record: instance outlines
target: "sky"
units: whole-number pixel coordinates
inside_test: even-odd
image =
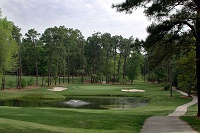
[[[20,28],[23,35],[28,32],[29,29],[35,29],[37,32],[42,34],[45,30],[45,29],[56,26],[64,26],[67,28],[79,29],[84,37],[86,38],[92,35],[94,32],[109,33],[113,36],[116,35],[122,35],[125,39],[130,37],[142,39],[144,40],[147,36],[146,27],[151,23],[148,19],[144,14],[142,9],[133,10],[135,11],[131,14],[128,14],[116,12],[116,9],[111,8],[112,4],[120,3],[125,0],[0,0],[0,6],[2,13],[3,17],[5,17],[10,21],[14,22],[14,24]]]

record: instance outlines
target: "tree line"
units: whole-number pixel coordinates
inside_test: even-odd
[[[45,77],[48,79],[47,84],[48,86],[54,84],[60,84],[65,82],[65,78],[67,78],[67,83],[73,83],[74,77],[81,76],[82,78],[82,84],[84,81],[84,76],[91,76],[91,83],[103,82],[110,83],[120,82],[120,83],[124,84],[128,81],[132,81],[131,82],[141,74],[142,69],[144,60],[141,51],[141,44],[139,39],[131,37],[129,39],[117,35],[113,36],[109,33],[104,33],[96,32],[86,39],[78,29],[67,28],[63,26],[48,28],[42,34],[38,33],[35,29],[31,29],[22,37],[19,27],[15,26],[13,22],[9,22],[6,18],[2,18],[1,22],[5,21],[11,27],[9,33],[9,39],[13,41],[13,43],[8,42],[5,46],[10,46],[10,48],[3,46],[4,42],[1,43],[1,47],[5,48],[8,52],[10,50],[9,58],[8,56],[6,60],[3,56],[1,56],[1,60],[5,60],[9,62],[9,67],[6,66],[4,67],[5,62],[1,62],[1,71],[2,83],[1,88],[4,89],[5,87],[5,72],[9,73],[16,74],[17,78],[17,88],[21,89],[22,75],[35,75],[35,84],[38,85],[38,77],[43,77],[42,84],[43,86]],[[8,37],[3,40],[8,41]],[[4,26],[3,22],[1,26]],[[8,29],[2,29],[6,31]],[[71,82],[70,77],[72,80]]]
[[[21,89],[22,75],[35,75],[35,84],[38,85],[38,77],[42,77],[42,85],[44,85],[45,76],[47,79],[47,86],[64,83],[67,77],[67,83],[74,83],[74,77],[81,76],[81,82],[84,83],[84,76],[90,76],[90,82],[95,83],[99,82],[112,83],[118,82],[124,84],[129,80],[132,84],[134,79],[141,75],[150,82],[155,83],[164,83],[167,90],[171,85],[188,92],[189,96],[192,91],[197,91],[197,83],[195,61],[195,39],[190,32],[183,33],[174,35],[175,34],[169,32],[162,36],[157,32],[156,27],[161,28],[165,26],[161,25],[156,26],[155,23],[147,28],[149,35],[145,41],[133,37],[125,38],[120,35],[113,36],[109,33],[104,33],[96,32],[86,39],[85,39],[80,30],[71,28],[67,28],[63,26],[47,28],[42,34],[38,33],[35,29],[30,29],[23,37],[20,32],[20,28],[16,26],[5,18],[0,18],[0,27],[2,32],[0,34],[1,39],[0,46],[1,50],[0,63],[1,67],[0,71],[2,80],[1,83],[1,88],[5,89],[5,76],[6,72],[16,74],[17,78],[17,88]],[[159,40],[156,38],[162,38]]]

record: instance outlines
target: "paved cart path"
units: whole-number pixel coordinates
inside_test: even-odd
[[[185,122],[179,119],[180,116],[184,115],[187,111],[187,109],[188,107],[197,103],[197,98],[196,96],[192,96],[193,98],[194,99],[190,102],[180,106],[176,108],[176,109],[173,113],[168,115],[169,116],[153,116],[147,119],[145,122],[141,131],[141,133],[198,133],[198,132],[193,130],[190,125],[189,125]],[[181,91],[177,90],[175,91],[177,91],[183,95],[186,95],[187,97],[187,94]]]

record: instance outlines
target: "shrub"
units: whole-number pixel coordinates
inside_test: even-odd
[[[44,80],[44,84],[45,86],[48,82],[48,78],[45,78]]]
[[[30,86],[31,87],[34,83],[35,82],[33,78],[30,78],[27,82],[28,86]]]
[[[93,79],[92,83],[97,83],[98,81],[98,76],[96,74],[92,74],[91,77],[92,81]]]
[[[11,89],[14,83],[13,81],[9,81],[8,84]]]
[[[169,90],[170,88],[170,84],[165,84],[164,86],[164,90]]]
[[[21,81],[21,87],[24,88],[25,87],[27,83],[25,79],[22,78]]]
[[[124,81],[122,77],[119,77],[118,80],[119,83],[122,84],[123,84]]]

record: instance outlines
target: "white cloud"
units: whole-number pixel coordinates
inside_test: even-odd
[[[0,2],[4,17],[5,15],[8,19],[8,20],[12,21],[22,29],[22,34],[26,33],[29,29],[34,28],[41,33],[47,28],[57,26],[64,25],[69,28],[79,29],[85,37],[91,36],[95,32],[93,31],[108,32],[114,35],[121,35],[128,38],[128,37],[132,36],[135,38],[137,37],[144,40],[147,34],[146,31],[146,27],[151,23],[147,21],[147,18],[143,14],[141,8],[133,13],[134,14],[128,15],[130,14],[120,13],[116,12],[116,9],[111,8],[112,3],[119,3],[124,0],[47,0],[2,0]]]

